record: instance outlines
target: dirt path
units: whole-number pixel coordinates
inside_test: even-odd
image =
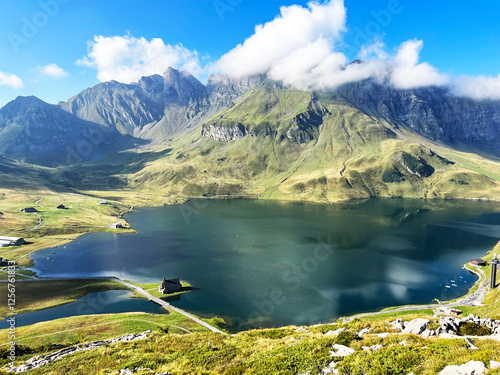
[[[117,282],[138,293],[146,297],[150,300],[158,304],[164,308],[168,310],[172,310],[179,313],[201,325],[216,333],[225,334],[224,332],[213,326],[205,322],[191,314],[190,314],[183,310],[175,307],[171,305],[171,304],[153,296],[141,288],[135,286],[119,279],[115,278]]]

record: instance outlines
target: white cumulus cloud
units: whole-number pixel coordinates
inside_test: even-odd
[[[101,82],[115,80],[126,83],[137,81],[143,76],[147,76],[155,74],[162,74],[169,66],[188,71],[195,75],[202,73],[198,52],[190,50],[181,45],[175,45],[165,44],[161,38],[155,38],[149,41],[144,38],[136,38],[132,36],[114,36],[110,37],[100,36],[95,36],[93,41],[89,43],[89,51],[87,56],[77,60],[76,64],[97,69],[97,77]]]
[[[393,65],[391,77],[391,82],[396,88],[407,89],[429,86],[442,86],[448,84],[448,77],[438,72],[436,68],[426,62],[418,64],[420,51],[423,47],[423,42],[420,40],[410,40],[401,44],[397,54],[393,61]]]
[[[13,74],[7,73],[0,71],[0,87],[1,85],[5,86],[9,86],[15,89],[19,89],[24,87],[24,83],[23,82],[19,77]]]
[[[448,83],[448,78],[428,63],[418,63],[420,52],[423,46],[423,41],[411,40],[403,43],[395,56],[391,57],[387,52],[383,43],[379,40],[370,45],[361,47],[359,55],[364,61],[350,65],[346,56],[338,50],[337,46],[341,44],[346,27],[346,10],[343,0],[331,0],[323,3],[312,1],[305,7],[294,5],[281,8],[280,15],[266,24],[257,26],[253,35],[223,56],[213,65],[212,69],[229,75],[242,76],[260,73],[267,74],[271,79],[281,81],[301,89],[332,89],[346,83],[358,81],[369,78],[373,78],[390,83],[397,88],[406,89],[433,85],[440,86]]]
[[[36,69],[40,74],[48,76],[55,79],[61,79],[69,76],[69,73],[67,72],[56,64],[52,63],[45,66],[38,66]]]
[[[334,43],[340,41],[342,34],[346,29],[346,11],[342,0],[333,0],[327,3],[321,4],[314,2],[308,3],[307,8],[296,5],[281,8],[281,12],[274,20],[255,28],[255,33],[216,62],[213,68],[230,75],[241,76],[272,71],[276,73],[281,68],[289,69],[293,63],[292,59],[299,57],[296,74],[319,64],[333,49]],[[310,56],[302,56],[303,53],[310,53]]]
[[[171,45],[158,38],[148,40],[131,36],[96,36],[89,43],[88,54],[75,63],[97,69],[97,78],[101,81],[115,80],[126,83],[138,81],[142,76],[163,73],[168,66],[187,71],[196,76],[212,73],[221,73],[232,76],[246,76],[254,74],[266,74],[272,79],[306,90],[334,89],[343,84],[371,78],[399,89],[410,89],[431,86],[446,86],[452,94],[477,99],[500,99],[500,77],[472,76],[449,77],[428,62],[420,62],[420,54],[424,44],[422,40],[414,39],[402,42],[395,51],[389,51],[378,35],[371,43],[360,47],[358,58],[362,60],[351,64],[345,54],[340,51],[346,29],[347,12],[343,0],[312,0],[306,6],[294,5],[281,7],[279,15],[269,22],[256,26],[253,35],[215,61],[202,68],[199,53],[180,45]]]
[[[475,77],[464,75],[453,78],[451,85],[451,90],[453,94],[457,96],[468,97],[479,100],[500,100],[500,75],[496,77],[484,76],[485,75]]]

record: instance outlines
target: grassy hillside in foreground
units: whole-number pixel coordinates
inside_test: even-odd
[[[366,374],[370,375],[389,374],[436,374],[449,364],[462,364],[472,360],[482,361],[489,366],[489,360],[500,360],[500,343],[493,340],[476,340],[477,350],[469,350],[463,339],[424,339],[418,336],[396,334],[388,323],[396,317],[384,317],[356,319],[348,323],[330,324],[299,328],[295,327],[246,331],[230,336],[204,332],[196,333],[174,330],[167,334],[158,328],[150,337],[142,341],[109,345],[96,350],[71,355],[39,369],[29,372],[35,374],[116,374],[123,368],[132,369],[142,367],[179,374],[297,374],[302,373],[319,374],[333,359],[339,362],[337,366],[341,374]],[[79,333],[72,331],[69,333],[58,333],[27,341],[35,352],[21,357],[19,361],[50,351],[49,342],[55,343],[54,338],[61,345],[78,342]],[[332,344],[346,345],[357,352],[345,359],[329,356]],[[140,331],[148,326],[139,324],[140,316],[129,314],[120,317],[124,323],[129,318],[129,332]],[[169,325],[168,317],[151,317],[144,314],[141,319],[162,324]],[[429,317],[429,311],[404,314],[405,321],[420,317]],[[64,323],[65,327],[73,327],[73,318],[52,322],[52,330]],[[346,331],[337,336],[325,335],[328,331],[345,327]],[[36,335],[49,330],[47,324],[36,325]],[[361,348],[382,345],[380,351],[368,352]],[[364,328],[370,328],[370,333],[360,338],[356,334]],[[110,336],[108,332],[100,334],[93,332],[91,338]],[[376,334],[385,332],[392,333],[387,338],[379,338]],[[95,319],[94,324],[104,317],[93,317],[79,317],[78,319]],[[33,331],[34,326],[20,329],[21,333]],[[499,373],[491,370],[490,374]]]

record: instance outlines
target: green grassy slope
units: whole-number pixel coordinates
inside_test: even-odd
[[[475,155],[456,151],[442,145],[435,144],[404,129],[395,129],[389,124],[371,118],[346,103],[322,97],[316,98],[309,93],[266,86],[248,94],[234,106],[212,117],[201,129],[197,128],[173,140],[170,153],[144,164],[144,168],[128,176],[128,188],[147,191],[155,190],[163,194],[181,197],[220,196],[257,196],[261,198],[329,202],[359,198],[380,197],[500,199],[500,163]],[[227,132],[228,127],[247,135],[239,135],[237,140],[223,141],[210,138],[210,131]]]

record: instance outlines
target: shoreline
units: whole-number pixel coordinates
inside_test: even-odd
[[[351,315],[347,318],[354,318],[360,316],[383,314],[390,314],[401,309],[409,309],[414,310],[427,309],[431,306],[440,306],[444,307],[454,305],[462,305],[461,301],[477,291],[471,292],[475,287],[479,287],[483,276],[480,272],[476,272],[466,267],[467,263],[461,267],[479,277],[464,295],[448,301],[444,302],[439,301],[439,304],[430,304],[416,305],[390,306],[378,311],[367,312]],[[74,238],[65,240],[54,244],[38,248],[16,259],[16,263],[20,258],[29,257],[36,252],[54,248],[73,242],[85,234],[96,233],[100,231],[95,232],[90,232],[77,234]],[[124,212],[120,212],[119,217],[127,222],[130,228],[133,229],[128,220],[124,219],[125,215],[134,212],[136,208],[139,209],[145,207],[150,208],[159,208],[163,205],[154,205],[150,206],[132,206]],[[206,200],[221,200],[221,198],[192,197],[183,202],[176,202],[168,205],[180,205],[185,204],[195,199]],[[406,198],[374,198],[370,199],[357,199],[352,203],[359,203],[362,201],[367,201],[381,199],[394,199],[403,200]],[[254,198],[242,197],[223,198],[222,200],[259,200]],[[296,201],[282,201],[284,202],[308,204],[313,203],[324,205],[325,203],[318,202]],[[414,198],[423,201],[439,201],[450,202],[454,200],[434,199],[430,199]],[[112,231],[108,233],[123,234],[128,234],[129,232]],[[35,280],[51,279],[52,278],[38,277],[35,272]],[[494,250],[489,250],[483,258],[485,258]],[[280,201],[282,200],[265,199],[264,200]],[[29,258],[33,263],[32,267],[36,266],[33,260]],[[115,276],[109,276],[109,278],[118,278]],[[19,270],[27,269],[24,267]],[[332,319],[340,319],[341,317]]]

